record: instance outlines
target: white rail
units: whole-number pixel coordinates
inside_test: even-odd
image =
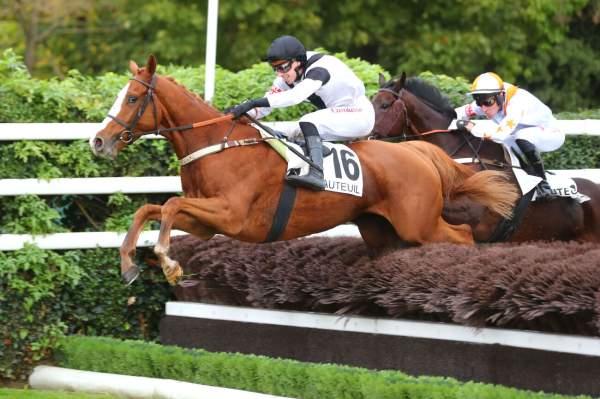
[[[182,191],[181,182],[179,176],[159,176],[155,177],[107,177],[85,178],[65,178],[45,180],[39,179],[0,179],[0,196],[12,196],[30,194],[40,195],[83,194],[110,194],[118,192],[129,194],[152,193],[178,193]],[[549,172],[570,177],[579,177],[588,179],[600,184],[600,169],[579,169],[575,170],[553,170]]]
[[[95,135],[100,129],[101,123],[0,123],[0,141],[37,140],[74,140],[83,139],[87,140]],[[292,124],[297,124],[297,122],[265,122],[265,125],[269,126],[275,129],[288,130],[282,127]],[[163,138],[162,136],[154,135],[147,135],[142,138]]]
[[[87,371],[41,365],[36,367],[29,378],[29,384],[33,389],[57,391],[63,392],[67,391],[84,392],[92,394],[108,394],[123,398],[152,399],[196,399],[200,398],[221,399],[292,399],[277,396],[233,389],[191,383],[174,380]]]
[[[65,140],[88,139],[93,136],[100,130],[101,123],[0,123],[0,141],[31,140]],[[600,135],[600,120],[592,119],[586,119],[582,120],[559,120],[558,122],[562,131],[569,135]],[[298,122],[283,121],[279,122],[265,122],[265,124],[276,129],[288,130],[282,127],[297,123]],[[160,136],[151,135],[143,137],[148,138],[163,138]],[[476,123],[489,124],[494,124],[490,121],[479,121]]]
[[[489,345],[497,345],[555,352],[600,356],[600,338],[516,330],[501,328],[477,328],[443,323],[347,315],[337,315],[321,313],[262,309],[178,301],[166,303],[166,315],[193,318],[220,320],[267,325],[288,326],[315,329],[409,337],[426,339],[465,342]]]
[[[68,233],[57,233],[45,235],[13,234],[4,234],[0,235],[0,251],[12,251],[21,249],[27,243],[35,245],[42,249],[57,250],[104,248],[116,248],[120,247],[125,237],[125,233],[117,232],[70,232]],[[344,224],[323,232],[315,234],[312,236],[327,237],[360,237],[357,226],[350,224]],[[142,232],[137,243],[137,247],[148,247],[156,244],[159,232],[158,230]],[[171,237],[187,234],[187,233],[174,229],[171,233]]]

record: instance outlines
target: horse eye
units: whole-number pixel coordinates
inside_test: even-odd
[[[386,103],[382,103],[381,107],[384,109],[386,109],[390,107],[390,103],[384,102]]]
[[[128,99],[128,103],[131,104],[135,103],[137,100],[137,96],[129,96]]]

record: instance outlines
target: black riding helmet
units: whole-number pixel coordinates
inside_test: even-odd
[[[263,61],[272,62],[280,60],[295,60],[300,61],[302,65],[305,65],[307,60],[306,51],[304,45],[296,38],[292,36],[286,35],[277,38],[272,42]]]

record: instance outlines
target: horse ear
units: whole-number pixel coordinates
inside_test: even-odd
[[[406,73],[404,72],[402,72],[400,79],[395,83],[394,87],[394,91],[397,93],[401,92],[400,91],[404,86],[404,85],[406,78]]]
[[[139,70],[139,68],[136,62],[132,60],[131,59],[129,66],[131,71],[133,75],[136,75]]]
[[[382,88],[383,88],[386,82],[385,76],[380,71],[379,76],[379,87]]]
[[[148,57],[146,68],[150,75],[154,75],[154,74],[156,70],[157,62],[155,56],[152,54],[150,54],[149,59]]]

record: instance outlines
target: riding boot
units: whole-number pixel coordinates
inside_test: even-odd
[[[539,152],[531,142],[521,139],[517,139],[516,142],[519,147],[527,159],[527,160],[534,175],[542,178],[543,180],[538,184],[537,188],[538,196],[547,198],[555,196],[547,180],[545,169]]]
[[[322,141],[315,124],[307,122],[300,122],[300,127],[304,136],[308,154],[313,163],[322,169],[320,170],[311,165],[308,174],[302,176],[296,175],[287,175],[286,179],[290,184],[306,188],[317,191],[325,190],[326,184],[322,170],[323,166]]]

